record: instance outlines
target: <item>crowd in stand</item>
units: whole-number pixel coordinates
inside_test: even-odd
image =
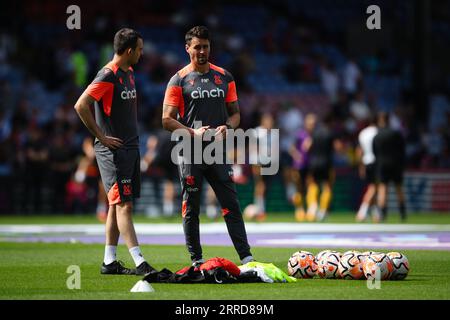
[[[123,16],[98,15],[83,21],[83,29],[72,33],[48,23],[51,18],[45,13],[41,16],[45,23],[39,23],[37,11],[24,9],[22,25],[16,27],[16,33],[0,29],[0,162],[0,212],[39,212],[46,210],[57,212],[88,211],[95,207],[97,200],[95,188],[87,188],[76,174],[81,158],[85,157],[82,146],[84,140],[89,134],[82,125],[73,109],[75,100],[98,71],[112,56],[112,35],[119,26],[130,23],[143,33],[145,46],[143,59],[136,69],[142,154],[145,154],[147,137],[158,134],[161,129],[160,117],[165,84],[173,74],[187,64],[188,58],[184,49],[183,33],[194,24],[203,23],[211,29],[213,40],[212,60],[228,69],[236,80],[242,115],[241,128],[253,128],[259,125],[258,120],[263,113],[271,113],[275,120],[275,127],[281,129],[281,152],[287,154],[296,131],[303,126],[303,117],[313,110],[321,119],[330,112],[333,116],[332,129],[343,145],[335,159],[336,166],[357,168],[354,153],[359,131],[366,126],[371,114],[381,109],[390,113],[391,126],[400,130],[406,139],[407,168],[424,169],[450,169],[450,100],[443,87],[431,92],[429,121],[418,120],[414,111],[408,74],[408,64],[400,53],[384,51],[354,55],[347,50],[344,41],[345,29],[334,38],[329,30],[312,16],[296,19],[287,11],[273,10],[274,3],[246,6],[218,4],[190,10],[175,10],[177,1],[167,1],[166,5],[142,5],[151,15],[142,14],[135,22],[129,15],[133,12],[124,11]],[[235,21],[228,17],[234,12],[253,13],[246,21]],[[41,208],[46,199],[51,205],[50,209]],[[295,5],[286,0],[285,9]],[[47,195],[41,194],[46,185]],[[234,21],[238,27],[229,27]],[[383,82],[384,86],[372,86]]]

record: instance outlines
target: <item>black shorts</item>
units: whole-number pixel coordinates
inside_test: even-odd
[[[376,168],[375,164],[370,164],[365,166],[365,180],[367,184],[372,184],[376,182]]]
[[[293,165],[293,160],[291,155],[286,151],[281,151],[280,156],[280,166],[283,167],[292,167]]]
[[[103,184],[108,197],[109,206],[110,205],[131,201],[135,198],[139,198],[140,194],[140,154],[139,149],[122,149],[112,150],[96,145],[95,152],[98,165]]]
[[[301,192],[305,192],[306,190],[307,178],[309,169],[307,168],[309,167],[304,167],[298,170],[299,175],[299,179],[300,187]]]
[[[309,172],[312,176],[316,182],[322,182],[331,181],[332,175],[332,169],[328,166],[310,166],[309,171]]]
[[[377,168],[377,173],[379,182],[384,183],[394,182],[396,184],[402,184],[403,180],[403,168],[400,166],[379,165]]]

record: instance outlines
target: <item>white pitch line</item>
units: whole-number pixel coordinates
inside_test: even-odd
[[[450,224],[429,224],[425,225],[417,224],[340,224],[316,223],[252,223],[246,222],[246,229],[248,234],[270,234],[283,233],[306,234],[329,233],[348,233],[389,232],[395,233],[410,232],[450,232]],[[71,225],[67,224],[51,225],[14,225],[0,225],[0,235],[44,234],[77,234],[100,235],[104,234],[104,225],[98,224],[89,224]],[[181,224],[175,223],[149,224],[139,223],[135,225],[136,232],[140,235],[152,235],[183,234],[183,229]],[[207,223],[199,225],[201,234],[227,234],[228,232],[224,222],[218,223]]]

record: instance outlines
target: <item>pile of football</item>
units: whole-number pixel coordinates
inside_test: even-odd
[[[402,280],[406,278],[410,269],[409,262],[406,256],[399,252],[394,252],[384,253],[372,251],[361,252],[352,250],[342,253],[337,251],[327,250],[319,252],[315,257],[311,252],[305,251],[297,251],[289,258],[287,266],[289,275],[298,278],[314,278],[316,275],[321,278],[328,279],[344,279],[355,280],[366,279],[371,280],[375,279],[384,280]]]

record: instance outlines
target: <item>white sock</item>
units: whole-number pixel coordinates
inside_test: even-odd
[[[107,265],[115,261],[116,261],[116,256],[117,246],[107,245],[105,245],[104,264]]]
[[[206,211],[207,217],[210,217],[208,218],[213,219],[217,217],[217,209],[215,205],[207,205]]]
[[[255,203],[259,208],[262,211],[260,212],[265,212],[265,204],[264,197],[258,196],[256,196],[255,199]]]
[[[316,220],[320,222],[321,221],[323,221],[327,214],[328,213],[324,210],[319,209],[317,212],[316,216]]]
[[[241,261],[242,265],[243,265],[250,262],[254,261],[254,260],[253,256],[249,255],[251,256],[248,256],[242,259]]]
[[[169,216],[173,214],[174,209],[174,205],[172,201],[164,201],[163,206],[163,211],[164,215]]]
[[[143,256],[139,247],[140,246],[136,246],[129,249],[129,251],[134,261],[136,266],[139,266],[141,263],[145,261],[145,260]]]
[[[367,203],[362,203],[358,212],[358,216],[361,218],[365,218],[366,217],[368,212],[369,206]]]
[[[97,204],[96,213],[101,213],[106,212],[108,211],[105,203],[103,202]]]
[[[290,182],[289,182],[286,188],[286,191],[287,199],[292,199],[293,195],[297,192],[297,188],[294,183]]]
[[[377,207],[379,206],[372,206],[371,210],[371,214],[374,219],[380,219],[381,217],[381,213],[379,208]]]

